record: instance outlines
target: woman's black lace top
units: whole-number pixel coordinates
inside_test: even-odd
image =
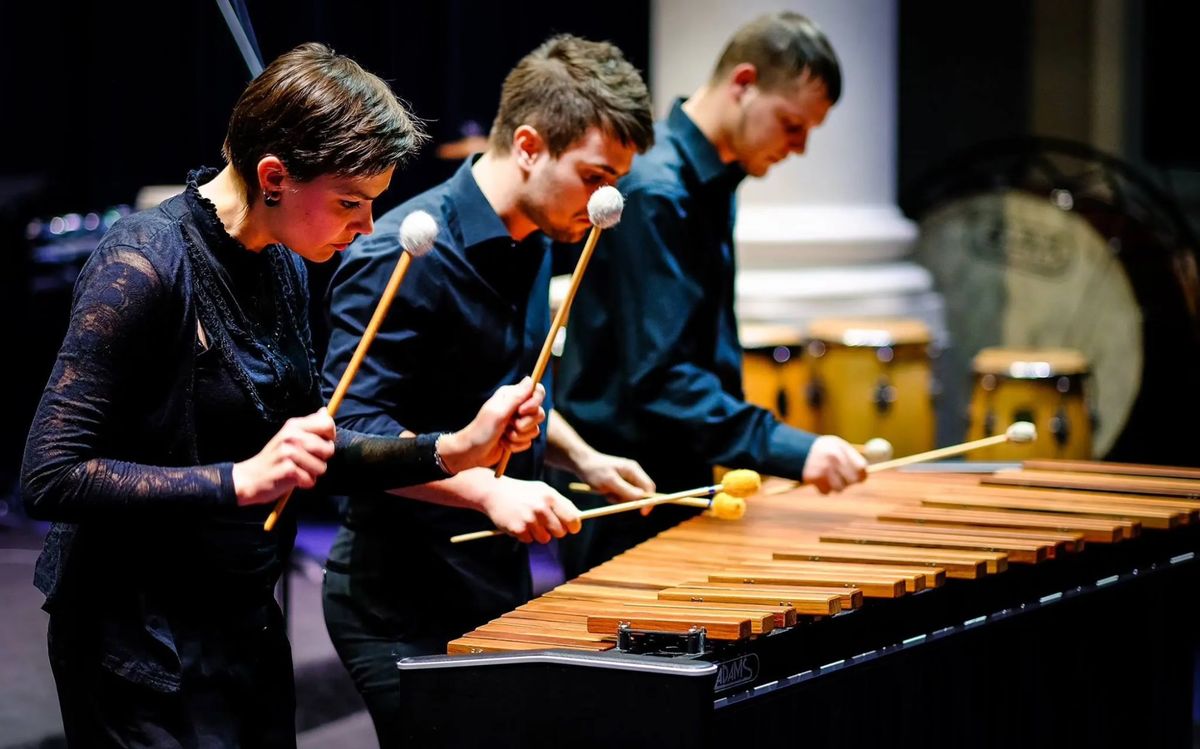
[[[215,169],[191,173],[186,192],[117,223],[100,243],[77,280],[69,326],[28,435],[22,470],[22,491],[30,516],[55,520],[38,566],[37,583],[51,601],[78,567],[151,566],[163,574],[222,580],[226,575],[256,578],[255,584],[273,582],[295,529],[285,523],[272,534],[260,530],[268,506],[238,509],[232,479],[232,464],[255,455],[288,418],[311,413],[321,405],[308,325],[306,276],[302,260],[280,244],[252,253],[226,233],[212,205],[196,187],[216,175]],[[335,493],[396,487],[444,478],[434,459],[433,434],[411,439],[363,435],[339,428],[335,456],[318,486]],[[204,329],[207,347],[198,340],[197,323]]]

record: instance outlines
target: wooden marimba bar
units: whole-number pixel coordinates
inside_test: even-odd
[[[823,497],[810,490],[752,497],[746,517],[736,522],[700,516],[685,522],[449,643],[450,654],[508,652],[554,648],[600,652],[616,647],[620,631],[684,635],[701,631],[715,644],[744,642],[786,628],[946,585],[947,580],[975,581],[1001,575],[1015,567],[1032,567],[1087,552],[1088,547],[1118,545],[1138,537],[1193,525],[1200,514],[1200,469],[1070,461],[1031,461],[1021,469],[985,474],[914,472],[881,473],[840,495]]]
[[[878,473],[841,495],[821,496],[810,490],[752,497],[741,521],[695,517],[449,643],[451,654],[399,659],[404,694],[395,717],[413,746],[715,747],[785,745],[858,747],[1067,746],[1193,746],[1192,693],[1200,649],[1200,618],[1187,600],[1200,585],[1200,470],[1040,460],[989,475],[922,470]]]

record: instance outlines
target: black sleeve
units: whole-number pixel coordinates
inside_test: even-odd
[[[435,445],[438,434],[424,434],[413,438],[370,435],[338,427],[335,444],[335,453],[329,462],[327,471],[320,481],[320,490],[332,494],[344,494],[366,491],[380,491],[444,479],[449,476],[438,466],[435,454]]]
[[[236,505],[231,463],[185,467],[152,466],[112,458],[122,453],[117,434],[131,400],[120,396],[136,382],[142,354],[161,331],[161,321],[168,317],[165,310],[167,291],[149,260],[139,249],[123,246],[103,246],[93,254],[78,278],[68,329],[27,436],[21,475],[22,495],[30,517],[75,523],[90,517],[111,517],[113,512],[139,512],[168,508],[208,509]]]

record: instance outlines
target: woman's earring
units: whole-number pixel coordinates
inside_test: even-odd
[[[263,198],[264,205],[268,207],[274,207],[279,205],[281,198],[280,193],[276,192],[272,193],[273,192],[264,191]]]

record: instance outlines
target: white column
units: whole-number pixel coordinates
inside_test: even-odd
[[[808,16],[825,31],[840,58],[844,92],[823,126],[809,136],[808,153],[777,166],[763,179],[748,178],[741,189],[735,238],[739,249],[738,312],[741,318],[802,325],[815,317],[876,315],[919,317],[927,322],[940,340],[944,329],[940,298],[933,293],[930,274],[906,258],[918,230],[896,207],[896,166],[898,27],[896,0],[749,0],[733,3],[723,0],[654,0],[652,15],[652,67],[650,77],[657,115],[665,115],[675,97],[690,95],[707,79],[726,41],[738,26],[765,12],[790,9]]]

